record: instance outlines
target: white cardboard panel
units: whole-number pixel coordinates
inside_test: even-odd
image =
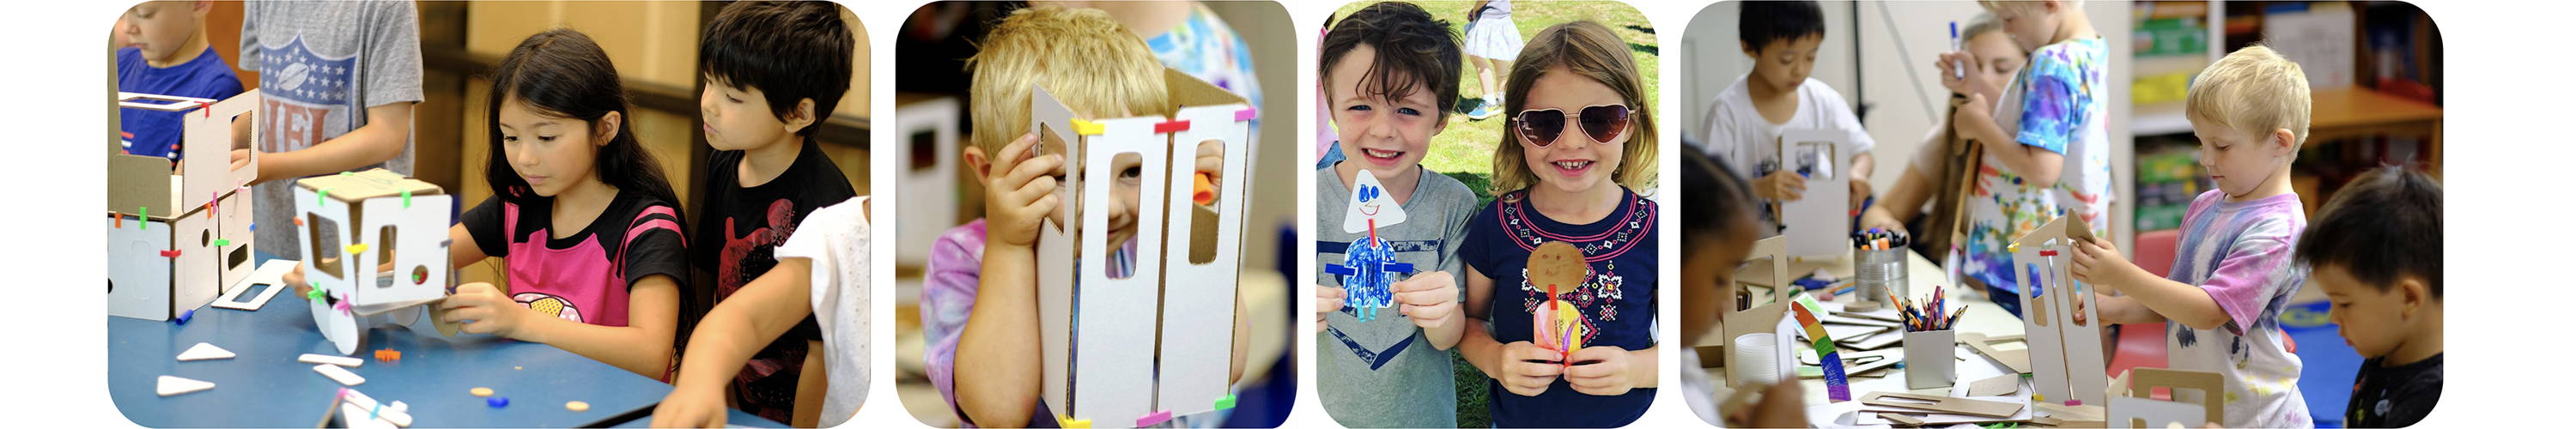
[[[1160,344],[1162,361],[1156,408],[1179,416],[1214,411],[1214,401],[1226,395],[1230,368],[1235,305],[1242,244],[1242,220],[1246,199],[1243,193],[1250,155],[1248,123],[1235,121],[1235,112],[1248,107],[1240,104],[1184,108],[1174,118],[1191,122],[1190,129],[1173,134],[1168,145],[1168,179],[1162,207],[1168,220],[1162,308],[1163,312]],[[1217,226],[1215,254],[1206,264],[1192,264],[1188,255],[1196,243],[1193,193],[1196,147],[1204,140],[1221,141],[1225,154],[1219,189],[1237,194],[1220,196],[1215,203]]]
[[[1069,229],[1080,225],[1060,223],[1056,219],[1079,220],[1080,207],[1076,204],[1080,181],[1066,181],[1056,192],[1061,202],[1054,218],[1042,221],[1037,257],[1038,273],[1042,376],[1042,398],[1061,417],[1071,417],[1071,334],[1075,326],[1072,317],[1074,245],[1080,230]],[[1074,131],[1071,112],[1042,87],[1032,87],[1030,130],[1051,135],[1058,140],[1067,162],[1064,167],[1068,177],[1081,177],[1080,163],[1083,147]]]
[[[165,311],[174,316],[205,306],[221,294],[223,286],[216,272],[218,258],[214,246],[210,246],[216,223],[201,210],[192,216],[182,216],[172,219],[173,248],[182,252],[172,260],[170,280],[171,307]]]
[[[2164,428],[2178,422],[2182,427],[2197,428],[2208,424],[2205,411],[2200,404],[2164,401],[2142,398],[2120,396],[2111,398],[2108,404],[2105,425],[2111,428]],[[2132,425],[2133,420],[2143,420],[2145,425]]]
[[[184,143],[182,149],[184,157],[180,162],[186,172],[179,193],[181,201],[180,211],[202,206],[215,199],[217,194],[229,192],[256,177],[256,157],[251,166],[239,171],[230,171],[230,157],[232,132],[231,123],[233,118],[258,106],[261,97],[258,91],[253,90],[215,103],[208,107],[183,113]]]
[[[1080,252],[1103,256],[1077,262],[1076,314],[1087,315],[1076,321],[1071,417],[1092,420],[1095,428],[1133,426],[1135,418],[1153,411],[1155,321],[1142,315],[1158,314],[1160,271],[1140,268],[1124,279],[1109,278],[1105,264],[1108,234],[1110,229],[1108,204],[1116,204],[1113,193],[1118,170],[1110,168],[1087,168],[1111,165],[1120,154],[1140,155],[1139,189],[1164,189],[1169,141],[1151,132],[1158,117],[1101,120],[1103,135],[1083,139],[1089,147],[1082,159],[1084,164],[1081,219]],[[1139,227],[1134,238],[1140,243],[1133,257],[1140,265],[1163,260],[1164,235],[1160,228]],[[1161,210],[1141,210],[1133,216],[1138,226],[1163,225]],[[1138,207],[1163,207],[1163,194],[1139,192]]]
[[[117,227],[118,219],[103,219],[108,230],[108,249],[109,315],[148,320],[168,320],[171,316],[171,278],[174,263],[171,259],[160,256],[159,252],[170,248],[172,226],[164,223],[154,226],[146,226],[149,220],[124,220],[121,228]]]
[[[1784,130],[1778,143],[1782,171],[1794,171],[1797,162],[1793,158],[1802,143],[1831,142],[1831,173],[1810,176],[1801,199],[1782,203],[1782,223],[1787,227],[1783,235],[1789,238],[1787,253],[1794,256],[1835,256],[1849,253],[1850,226],[1848,221],[1849,203],[1848,171],[1853,154],[1852,137],[1848,131],[1805,129]]]
[[[903,184],[897,192],[904,197],[919,197],[937,200],[957,197],[962,134],[960,120],[962,107],[957,98],[939,97],[897,106],[895,129],[898,144],[893,144],[899,168],[897,183]],[[928,204],[896,204],[900,219],[921,220],[902,222],[901,236],[936,237],[957,217],[957,208],[954,204],[932,203]],[[906,245],[901,246],[896,259],[899,265],[926,266],[928,259],[928,246]],[[916,149],[910,142],[913,135],[931,134],[931,153],[919,154],[933,161],[927,168],[914,169],[909,166]]]
[[[218,198],[216,220],[216,238],[227,241],[226,245],[216,248],[220,285],[228,291],[236,287],[257,268],[254,234],[251,228],[254,221],[253,210],[255,205],[249,192],[242,192],[237,188],[232,191],[228,191]]]
[[[2059,314],[2066,311],[2056,291],[2036,291],[2031,272],[2046,272],[2045,263],[2038,254],[2050,237],[2058,234],[2049,231],[2063,231],[2044,226],[2017,241],[2018,250],[2014,255],[2014,268],[2020,293],[2018,298],[2021,304],[2029,362],[2033,373],[2033,392],[2041,398],[2068,398],[2069,386],[2067,363],[2060,331],[2064,324],[2058,321]],[[2034,291],[2041,293],[2034,297]]]
[[[374,279],[358,283],[355,305],[384,305],[421,303],[445,297],[448,271],[447,216],[454,199],[448,195],[413,195],[407,209],[402,197],[383,197],[367,199],[359,204],[365,214],[359,233],[365,237],[363,242],[378,246],[389,241],[382,235],[384,226],[395,226],[395,237],[390,241],[395,248],[391,282],[380,283]],[[356,259],[363,262],[362,270],[369,278],[377,274],[374,268],[383,262],[376,259],[383,253],[371,247],[365,255]],[[416,268],[426,273],[424,280],[415,284],[411,274]]]
[[[292,186],[293,202],[297,219],[301,219],[308,225],[297,227],[296,245],[307,258],[301,269],[307,281],[317,289],[334,297],[346,296],[361,281],[373,282],[359,276],[373,276],[372,262],[361,255],[351,255],[343,250],[358,237],[351,229],[351,204],[337,201],[319,201],[320,193],[303,186]],[[328,298],[306,300],[318,330],[344,355],[355,353],[364,340],[364,330],[355,314],[336,310]],[[327,219],[335,228],[336,241],[316,244],[314,219]],[[339,255],[338,270],[327,270],[316,262],[326,254]],[[327,253],[316,246],[330,246]],[[362,270],[355,267],[371,267]]]

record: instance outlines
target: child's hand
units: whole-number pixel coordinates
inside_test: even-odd
[[[1585,346],[1567,356],[1567,361],[1574,363],[1566,369],[1564,376],[1577,392],[1597,396],[1612,396],[1626,393],[1636,387],[1633,379],[1628,373],[1632,367],[1628,351],[1614,346]]]
[[[1430,271],[1395,283],[1389,287],[1394,292],[1393,301],[1401,306],[1401,312],[1415,324],[1425,330],[1442,328],[1460,317],[1457,286],[1454,278],[1447,271]]]
[[[1794,381],[1785,381],[1767,386],[1760,401],[1749,407],[1726,411],[1723,418],[1727,426],[1738,427],[1808,427],[1801,383]]]
[[[1212,193],[1218,198],[1222,198],[1222,190],[1224,174],[1224,146],[1217,140],[1208,140],[1200,142],[1196,152],[1195,171],[1209,176]],[[1175,186],[1188,186],[1188,184],[1175,184]]]
[[[1940,82],[1944,88],[1955,94],[1976,94],[1975,88],[1985,88],[1984,76],[1973,69],[1979,62],[1973,54],[1965,51],[1942,52],[1936,62]],[[1969,66],[1969,70],[1956,70],[1957,66]]]
[[[1333,286],[1317,285],[1315,296],[1316,302],[1314,308],[1316,331],[1322,333],[1327,326],[1326,315],[1339,311],[1343,308],[1347,293],[1343,288]]]
[[[1955,109],[1953,119],[1954,123],[1993,123],[1991,102],[1982,94],[1972,93],[1967,94],[1968,101]]]
[[[1503,361],[1499,367],[1501,376],[1496,379],[1510,393],[1526,396],[1536,396],[1546,391],[1559,375],[1564,372],[1563,353],[1539,347],[1527,340],[1504,344],[1502,356]]]
[[[1889,231],[1893,231],[1899,234],[1909,234],[1903,223],[1896,220],[1884,205],[1865,209],[1860,218],[1859,228],[1865,230],[1874,228]]]
[[[2122,257],[2112,243],[2097,238],[2092,240],[2080,242],[2075,244],[2072,266],[2073,276],[2076,280],[2095,285],[2109,291],[2118,291],[2122,285],[2144,272]]]
[[[983,179],[986,190],[986,213],[989,243],[1025,247],[1033,245],[1043,221],[1060,205],[1060,198],[1054,193],[1058,186],[1057,179],[1050,175],[1062,165],[1062,155],[1050,154],[1029,158],[1030,148],[1039,141],[1033,132],[1021,136],[996,153],[994,161]]]
[[[280,280],[293,287],[294,296],[301,298],[306,298],[309,293],[313,288],[305,279],[302,262],[298,262],[283,275]]]
[[[508,338],[515,338],[516,331],[533,312],[524,307],[489,283],[475,282],[458,286],[454,295],[450,296],[440,304],[438,310],[446,312],[446,319],[465,322],[459,327],[464,333],[491,334]]]
[[[1806,186],[1804,177],[1788,170],[1782,170],[1754,179],[1753,190],[1757,197],[1768,200],[1787,201],[1796,201],[1801,199]]]
[[[727,428],[725,419],[727,415],[723,392],[719,388],[694,386],[682,386],[671,391],[654,410],[649,423],[652,428]]]

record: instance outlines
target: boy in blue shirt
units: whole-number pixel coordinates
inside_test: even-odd
[[[146,1],[129,9],[116,30],[131,43],[117,50],[117,91],[222,100],[244,92],[241,81],[230,71],[230,67],[211,47],[203,27],[212,2],[202,1]],[[123,144],[127,154],[167,158],[174,161],[181,159],[180,146],[183,134],[181,112],[126,108],[120,113]]]

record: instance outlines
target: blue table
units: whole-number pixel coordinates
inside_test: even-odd
[[[201,307],[186,325],[108,316],[109,362],[108,382],[114,405],[136,424],[149,427],[260,427],[311,426],[321,421],[340,385],[295,359],[303,353],[339,356],[334,346],[316,328],[304,299],[284,290],[257,312]],[[357,357],[368,362],[350,370],[367,380],[353,388],[381,401],[404,401],[419,427],[548,427],[605,426],[649,418],[653,406],[671,390],[670,385],[547,345],[505,339],[488,335],[424,336],[399,326],[371,328]],[[214,389],[166,397],[156,396],[157,377],[168,375],[216,383]],[[202,341],[238,354],[232,359],[178,362],[175,356]],[[492,408],[468,390],[487,386],[511,401],[505,408]],[[785,426],[737,411],[728,419],[742,425]],[[399,362],[376,362],[371,351],[389,348],[403,353]],[[568,412],[565,402],[586,401],[593,407],[587,412]]]

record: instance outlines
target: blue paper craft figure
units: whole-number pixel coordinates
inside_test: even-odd
[[[1391,285],[1395,280],[1393,273],[1411,274],[1414,270],[1410,263],[1395,262],[1393,245],[1377,237],[1376,228],[1401,223],[1406,218],[1401,206],[1388,197],[1372,172],[1363,169],[1356,176],[1352,200],[1347,206],[1344,228],[1347,233],[1366,233],[1365,238],[1351,244],[1344,252],[1346,259],[1343,264],[1325,266],[1325,272],[1342,276],[1346,294],[1344,306],[1351,308],[1360,322],[1374,321],[1377,310],[1393,306]]]

